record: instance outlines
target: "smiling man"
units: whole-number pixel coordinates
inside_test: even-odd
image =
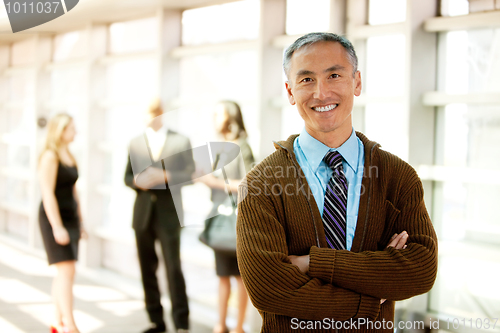
[[[394,332],[394,302],[427,292],[433,285],[437,270],[437,239],[424,203],[422,184],[413,168],[397,157],[380,149],[379,145],[353,129],[352,120],[353,99],[361,94],[361,75],[357,68],[357,58],[353,46],[347,39],[331,33],[311,33],[299,38],[286,50],[283,64],[287,79],[286,86],[289,102],[296,107],[304,122],[304,128],[300,135],[292,135],[288,140],[275,143],[276,151],[253,169],[240,187],[240,195],[247,195],[239,205],[237,232],[238,238],[238,255],[241,274],[251,299],[263,318],[262,332],[291,332],[301,329],[317,332],[343,331],[370,332]]]

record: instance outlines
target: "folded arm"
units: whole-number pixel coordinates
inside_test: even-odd
[[[380,299],[366,295],[322,281],[318,278],[312,278],[304,273],[288,259],[288,251],[285,230],[277,218],[271,197],[259,196],[252,192],[250,188],[240,186],[240,196],[247,190],[245,198],[239,205],[237,232],[237,252],[241,274],[250,297],[255,307],[260,310],[271,313],[311,320],[321,320],[329,317],[338,320],[346,320],[350,318],[366,318],[375,319],[380,309]]]
[[[357,253],[344,250],[339,251],[323,248],[312,247],[310,253],[310,265],[309,274],[324,281],[356,292],[373,296],[379,298],[397,301],[427,292],[431,289],[435,280],[437,271],[437,239],[424,203],[422,186],[416,174],[410,182],[404,186],[407,191],[402,191],[396,206],[399,211],[393,232],[400,232],[405,229],[408,234],[407,247],[403,249],[389,247],[379,251],[368,251]]]

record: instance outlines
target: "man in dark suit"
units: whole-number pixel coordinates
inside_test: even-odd
[[[180,234],[183,217],[180,186],[174,186],[191,180],[191,175],[195,169],[190,142],[188,138],[173,131],[163,129],[162,115],[163,111],[159,100],[150,105],[148,112],[148,125],[144,134],[132,139],[129,149],[129,157],[125,175],[125,184],[137,192],[133,215],[133,228],[135,232],[137,248],[145,297],[145,304],[152,326],[143,333],[166,332],[166,326],[163,316],[163,309],[160,301],[161,296],[156,275],[158,264],[158,259],[155,249],[155,240],[160,241],[166,268],[166,272],[172,308],[172,314],[175,326],[178,332],[187,332],[189,311],[185,283],[180,260]]]

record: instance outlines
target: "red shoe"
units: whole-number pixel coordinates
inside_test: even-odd
[[[59,333],[59,332],[56,327],[52,326],[50,328],[50,333]]]

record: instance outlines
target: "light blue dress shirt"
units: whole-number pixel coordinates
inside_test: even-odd
[[[294,151],[296,158],[306,177],[309,186],[313,194],[321,215],[323,214],[324,204],[324,197],[327,185],[334,171],[322,160],[328,151],[337,151],[343,156],[343,168],[348,184],[346,247],[347,251],[351,249],[357,222],[364,165],[364,147],[362,141],[356,136],[354,128],[350,137],[343,145],[336,149],[330,148],[314,138],[304,128],[301,133],[294,141]]]

